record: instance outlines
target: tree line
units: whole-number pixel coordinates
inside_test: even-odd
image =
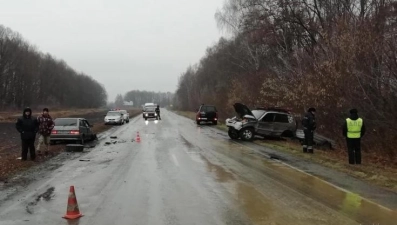
[[[169,107],[172,103],[173,97],[174,95],[170,92],[157,92],[147,91],[134,90],[127,92],[124,96],[118,95],[116,98],[116,102],[126,101],[128,102],[132,101],[135,107],[139,107],[145,104],[146,103],[153,103],[158,104],[162,107]]]
[[[49,54],[45,54],[39,51],[19,34],[4,26],[0,25],[0,94],[1,92],[0,109],[42,106],[59,107],[91,108],[105,106],[107,99],[107,93],[104,87],[91,77],[83,73],[77,72],[69,66],[63,61],[55,58]]]
[[[190,67],[181,75],[176,95],[177,107],[182,110],[194,110],[200,103],[209,103],[217,105],[224,118],[233,114],[232,103],[241,102],[251,106],[277,106],[291,108],[296,114],[301,114],[310,107],[316,107],[319,126],[319,132],[336,140],[344,146],[341,130],[341,126],[350,108],[357,108],[370,129],[364,140],[364,149],[380,159],[389,161],[397,160],[397,151],[394,147],[397,143],[396,112],[397,104],[397,2],[390,0],[245,0],[226,0],[222,8],[218,10],[215,17],[220,27],[233,36],[229,39],[221,38],[218,43],[208,48],[205,55],[196,65]]]

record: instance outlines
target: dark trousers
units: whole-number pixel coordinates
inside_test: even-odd
[[[308,129],[304,129],[304,135],[303,150],[304,153],[313,153],[314,134],[314,131]]]
[[[349,160],[349,164],[361,164],[361,139],[359,138],[347,138],[348,156]]]
[[[156,112],[157,114],[157,118],[161,120],[160,111]]]
[[[21,155],[22,160],[27,160],[28,151],[29,153],[30,151],[30,156],[31,160],[35,160],[36,156],[34,142],[35,144],[35,139],[30,139],[26,140],[22,140],[22,157]]]

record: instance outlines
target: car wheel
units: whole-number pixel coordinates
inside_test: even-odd
[[[213,121],[213,125],[217,125],[217,121]]]
[[[131,122],[129,121],[131,120],[127,120],[127,123]]]
[[[247,141],[252,141],[254,137],[254,132],[252,128],[245,128],[240,131],[240,136],[242,140]]]
[[[229,129],[228,134],[230,138],[234,140],[239,138],[238,132],[234,130]]]
[[[197,125],[200,125],[201,123],[202,122],[198,120],[196,121]]]

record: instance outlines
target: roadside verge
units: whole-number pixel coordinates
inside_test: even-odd
[[[348,192],[354,192],[368,199],[393,209],[397,209],[397,178],[395,174],[397,174],[397,169],[393,167],[385,167],[384,165],[371,163],[360,165],[349,165],[343,155],[336,151],[324,150],[317,150],[314,155],[300,153],[301,146],[293,141],[285,140],[256,140],[252,142],[235,141],[230,139],[227,134],[227,127],[222,123],[217,126],[199,126],[205,129],[209,129],[213,131],[214,135],[248,148],[260,156],[270,158],[300,171],[319,178],[332,185]],[[194,121],[195,114],[188,112],[175,112],[175,113],[190,119]],[[364,153],[364,158],[368,156]]]

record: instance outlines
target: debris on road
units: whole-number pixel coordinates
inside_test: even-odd
[[[111,139],[117,139],[117,136],[110,136]]]
[[[79,161],[87,162],[91,160],[89,159],[80,159]]]

